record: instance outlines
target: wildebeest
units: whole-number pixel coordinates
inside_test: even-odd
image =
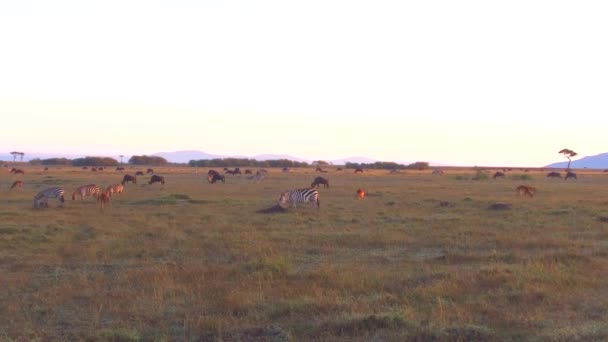
[[[287,167],[283,167],[282,172],[289,172],[289,168]]]
[[[577,180],[577,177],[576,173],[569,171],[568,171],[564,179],[564,180],[568,180],[569,178],[573,178],[573,179]]]
[[[153,174],[154,172],[155,171],[151,168],[148,168],[146,172],[148,174]]]
[[[341,171],[344,170],[340,167],[339,167],[335,170],[337,171]]]
[[[320,167],[317,167],[315,171],[317,172],[326,173],[328,172],[324,170]]]
[[[546,178],[560,178],[561,180],[561,174],[558,172],[549,172],[546,176]]]
[[[116,171],[124,171],[125,168],[123,167],[116,167]]]
[[[240,170],[241,169],[237,167],[233,170],[231,170],[229,169],[225,171],[226,174],[235,175],[237,174],[240,175],[242,174]]]
[[[164,185],[165,184],[165,180],[163,176],[156,175],[152,175],[148,183],[148,184],[152,184],[158,182],[159,182]]]
[[[131,182],[134,184],[137,184],[136,177],[129,174],[125,174],[121,183],[124,186],[126,183]]]
[[[25,174],[25,172],[21,169],[12,168],[10,171],[10,173],[19,174]]]
[[[318,188],[320,184],[321,185],[324,185],[325,188],[329,188],[329,183],[327,179],[322,177],[316,177],[312,183],[311,184],[311,188],[315,187]]]
[[[250,175],[253,174],[252,170],[248,169],[247,168],[244,172],[245,175],[249,175],[248,174]]]
[[[505,178],[505,173],[503,172],[497,171],[493,176],[494,179],[501,177],[499,178]]]
[[[45,167],[43,171],[47,171],[50,169],[47,167]]]
[[[207,177],[208,182],[212,184],[216,182],[216,181],[220,181],[223,183],[225,183],[225,176],[217,173],[213,173],[215,174],[209,174]]]
[[[144,175],[143,171],[136,171],[135,176],[143,176]]]
[[[354,172],[355,173],[363,173],[363,169],[359,168],[356,168]]]
[[[219,177],[220,173],[217,171],[212,169],[208,171],[207,175],[210,176],[218,175]]]
[[[83,166],[82,169],[83,170],[88,170],[88,167],[87,166]]]

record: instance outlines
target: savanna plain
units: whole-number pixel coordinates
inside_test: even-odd
[[[474,169],[446,169],[444,176],[432,175],[430,170],[393,173],[377,170],[356,174],[350,169],[319,174],[314,169],[270,170],[265,180],[256,184],[244,176],[226,176],[226,183],[208,184],[205,168],[175,167],[155,168],[156,174],[164,176],[167,184],[146,184],[150,176],[138,176],[138,185],[126,184],[124,194],[115,195],[103,212],[92,197],[74,201],[69,196],[79,186],[93,182],[103,188],[122,179],[123,174],[109,169],[97,172],[67,167],[45,171],[40,166],[24,166],[25,175],[13,175],[3,168],[0,175],[0,340],[28,341],[67,340],[114,341],[392,341],[415,340],[459,341],[486,340],[579,341],[608,340],[608,172],[578,170],[579,180],[547,179],[541,170],[507,172],[507,178],[477,177]],[[307,187],[319,175],[329,179],[330,188],[320,188],[320,209],[302,205],[282,212],[271,210],[284,190]],[[54,199],[49,200],[49,208],[33,210],[32,198],[39,190],[58,185],[66,189],[66,202],[62,209]],[[533,198],[516,195],[515,187],[524,184],[538,188]],[[510,210],[488,210],[496,202],[510,204]],[[11,182],[21,178],[25,186],[9,190]],[[364,201],[355,198],[358,187],[367,191]],[[127,167],[126,174],[146,168]]]

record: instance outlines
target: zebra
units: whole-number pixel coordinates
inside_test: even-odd
[[[110,196],[115,193],[121,194],[123,192],[124,188],[124,186],[120,184],[112,184],[106,188],[106,192],[110,194]]]
[[[76,195],[80,195],[81,200],[83,200],[85,196],[92,196],[96,199],[100,192],[100,188],[97,185],[93,184],[89,184],[80,187],[75,190],[72,194],[72,200],[76,200]]]
[[[318,191],[314,189],[307,188],[303,189],[290,190],[283,192],[280,196],[278,202],[281,207],[285,207],[290,204],[295,208],[298,203],[304,203],[309,202],[313,208],[316,203],[317,210],[320,206],[319,195]]]
[[[48,207],[48,198],[57,198],[61,204],[60,203],[61,207],[65,201],[64,196],[65,192],[63,188],[57,187],[51,187],[40,192],[34,196],[33,201],[33,205],[34,209],[38,209],[44,207]]]

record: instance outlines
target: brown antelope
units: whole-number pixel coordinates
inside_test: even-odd
[[[111,204],[111,194],[109,191],[105,191],[98,196],[97,201],[100,205],[100,209],[103,213],[106,204]]]
[[[521,185],[516,188],[516,190],[517,194],[521,196],[522,195],[526,195],[530,197],[533,197],[536,190],[534,187],[523,185]]]

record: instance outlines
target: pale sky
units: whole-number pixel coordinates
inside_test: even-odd
[[[556,152],[566,147],[575,150],[582,156],[608,152],[607,135],[608,115],[608,1],[431,1],[250,1],[61,1],[0,1],[0,145],[3,152],[13,151],[118,155],[180,150],[199,150],[222,155],[288,154],[309,159],[334,159],[352,156],[398,161],[429,161],[457,165],[540,166],[565,159]]]

